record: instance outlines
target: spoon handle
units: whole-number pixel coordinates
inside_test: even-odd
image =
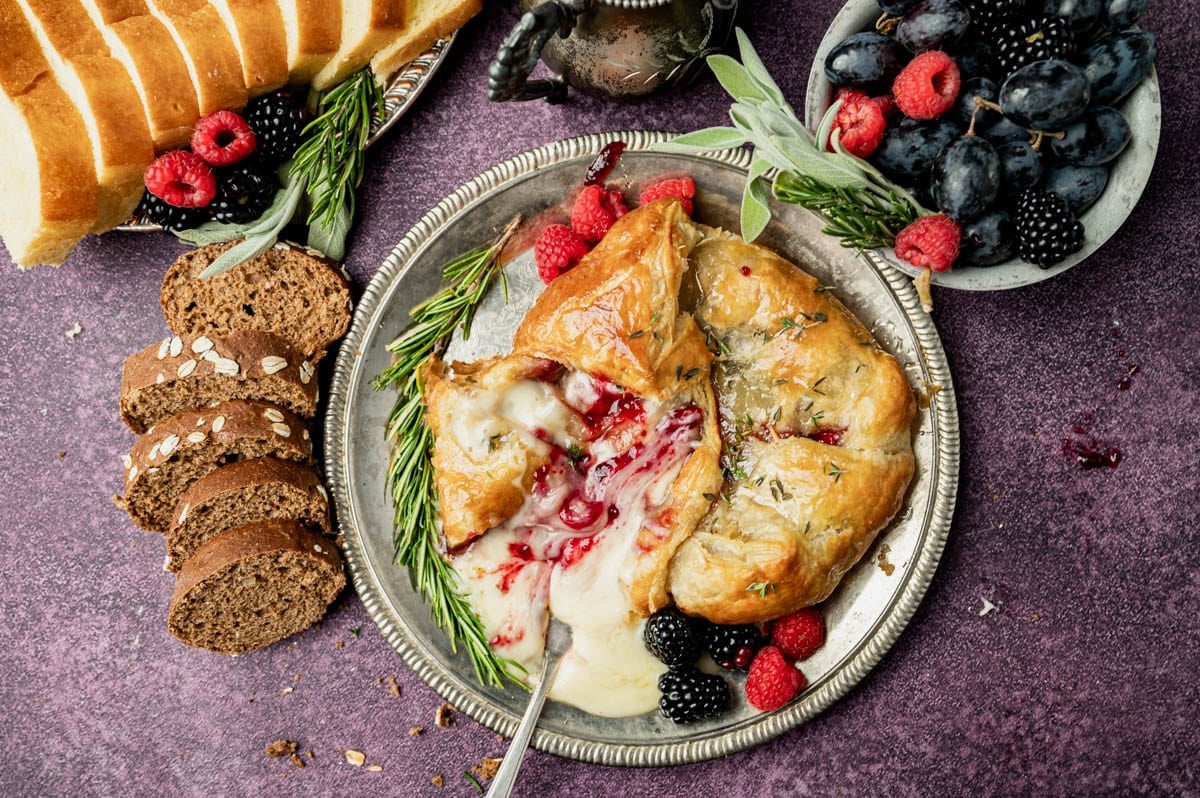
[[[561,657],[547,655],[543,663],[543,668],[528,705],[508,749],[487,793],[485,798],[507,798],[511,795],[514,784],[526,750],[528,746],[559,664]]]

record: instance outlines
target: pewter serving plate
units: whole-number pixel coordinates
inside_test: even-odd
[[[384,110],[382,116],[373,123],[368,141],[368,147],[376,143],[404,114],[424,90],[445,59],[455,36],[437,41],[427,50],[401,69],[392,77],[384,91]],[[142,222],[136,217],[126,224],[118,226],[116,230],[137,232],[162,231],[161,226],[148,222]]]
[[[1147,184],[1157,153],[1161,124],[1161,101],[1157,72],[1153,71],[1118,106],[1131,125],[1132,139],[1125,151],[1109,165],[1109,181],[1102,196],[1079,217],[1086,229],[1083,248],[1050,268],[1044,269],[1014,258],[991,267],[957,266],[948,271],[932,273],[932,284],[961,290],[990,291],[1023,287],[1051,278],[1081,263],[1104,244],[1122,225],[1135,207]],[[805,109],[805,124],[811,131],[816,129],[833,96],[833,87],[824,75],[823,66],[827,55],[840,41],[857,32],[873,29],[880,12],[874,0],[849,0],[833,20],[817,50],[808,81]],[[915,277],[923,270],[897,258],[891,248],[865,251],[863,256],[876,265],[893,268]]]
[[[701,157],[644,152],[666,134],[629,132],[588,136],[550,144],[508,160],[463,185],[426,214],[388,256],[363,295],[336,364],[326,428],[326,471],[333,490],[352,579],[369,613],[407,665],[456,707],[501,734],[513,735],[528,695],[522,688],[480,688],[466,654],[455,655],[403,570],[392,563],[392,506],[385,487],[388,454],[383,428],[396,395],[373,390],[371,381],[390,362],[385,344],[405,328],[411,308],[440,289],[440,267],[459,253],[490,240],[518,212],[530,218],[559,205],[580,182],[588,164],[605,143],[621,139],[629,146],[609,180],[635,198],[640,185],[663,174],[691,173],[697,184],[696,219],[735,230],[749,152],[732,150]],[[951,377],[939,338],[907,278],[897,272],[876,270],[819,233],[820,220],[801,208],[782,205],[761,241],[811,271],[864,321],[882,345],[899,359],[914,389],[941,386],[914,424],[917,472],[901,513],[823,607],[828,630],[827,644],[802,666],[811,686],[788,707],[763,714],[746,704],[741,676],[732,677],[733,706],[729,713],[715,721],[679,726],[655,713],[620,719],[602,718],[550,701],[532,741],[535,747],[554,754],[607,765],[647,766],[681,764],[718,757],[762,743],[816,716],[864,677],[896,639],[916,609],[934,573],[949,531],[957,483],[959,426]],[[541,288],[528,250],[507,263],[509,303],[496,287],[480,307],[469,342],[455,342],[451,355],[463,359],[508,350],[516,325]],[[895,566],[889,575],[879,562]]]

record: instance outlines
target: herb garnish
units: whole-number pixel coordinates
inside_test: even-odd
[[[745,588],[746,592],[754,592],[758,593],[759,597],[765,599],[769,592],[774,592],[775,588],[775,584],[765,580],[753,582]]]
[[[409,312],[413,323],[387,346],[394,362],[374,380],[376,390],[395,387],[399,394],[386,424],[386,435],[392,447],[387,478],[389,493],[394,503],[394,529],[395,563],[407,567],[414,586],[429,605],[435,623],[448,633],[453,651],[463,642],[481,684],[502,686],[504,677],[519,683],[520,665],[497,655],[488,644],[484,628],[463,592],[457,573],[443,556],[444,547],[436,526],[437,512],[432,480],[433,472],[430,454],[434,438],[425,418],[423,399],[423,367],[433,355],[441,351],[457,329],[467,339],[476,307],[497,275],[504,282],[500,253],[517,228],[520,219],[514,219],[496,242],[465,252],[444,267],[443,274],[447,287]]]
[[[834,481],[837,482],[840,480],[840,476],[847,472],[844,470],[839,468],[836,464],[831,462],[825,470],[825,473],[830,476],[834,477]]]

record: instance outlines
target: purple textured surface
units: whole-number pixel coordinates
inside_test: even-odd
[[[938,292],[936,314],[958,387],[963,449],[957,516],[941,567],[918,613],[895,647],[859,686],[817,720],[761,747],[723,760],[670,769],[620,770],[529,754],[518,787],[521,795],[864,795],[1198,794],[1200,646],[1200,500],[1200,252],[1196,234],[1200,63],[1192,19],[1198,0],[1152,6],[1143,25],[1157,34],[1164,114],[1162,147],[1146,194],[1124,228],[1086,264],[1042,285],[996,295]],[[160,276],[183,247],[162,234],[111,234],[87,240],[62,269],[18,273],[0,253],[0,518],[0,607],[0,793],[7,796],[258,795],[474,795],[461,771],[506,750],[495,734],[462,717],[451,729],[433,726],[440,698],[405,669],[349,590],[319,627],[255,654],[230,659],[184,647],[166,632],[165,611],[171,588],[159,536],[138,531],[108,499],[121,488],[119,458],[134,440],[117,419],[116,403],[122,359],[167,331],[157,304]],[[371,154],[347,266],[361,284],[420,214],[461,183],[505,157],[557,138],[615,129],[690,129],[723,122],[727,99],[711,80],[685,93],[622,106],[574,95],[567,104],[488,105],[482,93],[486,62],[517,15],[507,2],[468,24],[427,93]],[[794,105],[801,107],[809,63],[837,1],[760,3],[746,23],[761,53]],[[1118,468],[1083,471],[1061,451],[1077,424],[1124,453]],[[302,770],[262,752],[277,737],[315,753]],[[346,764],[344,749],[362,750],[379,773]],[[1132,363],[1139,368],[1125,391],[1117,387]],[[984,597],[998,608],[981,617]]]

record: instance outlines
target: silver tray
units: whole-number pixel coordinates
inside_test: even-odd
[[[421,94],[445,59],[454,40],[453,35],[448,38],[438,40],[426,51],[414,59],[392,77],[384,91],[384,112],[372,125],[366,146],[371,147],[396,123]],[[138,232],[161,231],[162,227],[154,223],[142,222],[135,217],[127,223],[114,228],[121,231]]]
[[[395,394],[374,391],[370,381],[389,363],[385,344],[406,326],[410,308],[440,288],[440,266],[464,250],[486,242],[518,212],[530,217],[561,202],[603,144],[622,139],[629,147],[608,182],[629,187],[656,175],[687,172],[697,180],[697,219],[735,229],[749,153],[737,149],[702,157],[645,153],[646,148],[667,138],[663,133],[623,132],[583,137],[550,144],[503,162],[463,185],[426,214],[392,251],[366,289],[336,363],[326,427],[325,464],[345,539],[344,550],[354,583],[370,615],[405,663],[456,707],[501,734],[513,734],[528,695],[523,690],[482,688],[476,682],[467,656],[454,654],[404,572],[392,563],[392,508],[384,486],[389,452],[383,430]],[[738,677],[731,712],[711,722],[678,726],[656,713],[624,719],[598,718],[562,704],[549,703],[532,741],[536,748],[553,754],[608,765],[644,766],[688,763],[726,755],[766,741],[816,716],[864,677],[896,639],[914,613],[934,573],[949,531],[957,486],[958,420],[950,372],[937,332],[907,279],[893,270],[879,271],[819,233],[820,219],[796,206],[780,206],[762,241],[814,273],[871,328],[879,342],[900,360],[914,389],[933,383],[942,387],[914,424],[917,471],[901,514],[823,607],[829,631],[827,644],[802,667],[811,684],[799,699],[779,711],[763,714],[748,706]],[[528,251],[509,262],[510,302],[506,307],[495,290],[477,314],[472,340],[474,354],[508,348],[514,325],[540,289]],[[875,560],[884,544],[895,573],[886,575]]]

